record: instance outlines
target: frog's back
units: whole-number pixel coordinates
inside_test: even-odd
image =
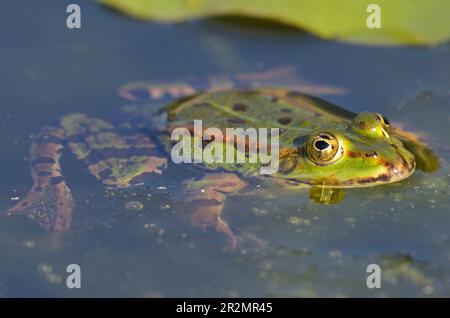
[[[264,88],[255,90],[232,90],[200,94],[190,99],[172,105],[168,107],[169,128],[173,128],[192,124],[194,120],[202,120],[204,127],[231,128],[246,128],[250,127],[257,128],[279,128],[283,131],[294,130],[297,134],[302,131],[306,134],[322,126],[324,122],[328,123],[333,121],[338,124],[344,121],[348,122],[356,115],[339,107],[309,95],[290,90],[279,88]]]

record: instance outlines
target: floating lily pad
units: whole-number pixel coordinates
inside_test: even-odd
[[[394,44],[423,45],[435,44],[447,41],[450,37],[450,25],[449,21],[450,1],[446,0],[376,0],[270,0],[98,0],[103,4],[109,6],[135,18],[154,21],[175,22],[218,16],[238,16],[262,18],[293,26],[310,32],[322,38],[367,44],[390,45]],[[371,13],[367,13],[367,6],[372,3],[377,3],[381,9],[381,28],[369,29],[366,22]]]

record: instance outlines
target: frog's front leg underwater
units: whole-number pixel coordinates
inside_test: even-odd
[[[205,230],[209,228],[213,228],[219,233],[223,235],[229,240],[229,244],[231,251],[236,251],[238,247],[239,241],[246,240],[251,241],[259,247],[265,247],[267,243],[252,234],[241,230],[232,228],[222,217],[225,201],[228,196],[239,192],[247,187],[247,183],[235,174],[222,172],[209,174],[197,181],[188,180],[183,183],[183,193],[185,208],[185,213],[189,216],[192,226]]]

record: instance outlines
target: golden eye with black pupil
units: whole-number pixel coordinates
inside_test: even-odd
[[[341,143],[333,134],[326,132],[322,132],[317,134],[311,135],[306,144],[306,150],[307,156],[309,160],[318,165],[328,165],[335,162],[342,156],[343,152],[343,148]]]

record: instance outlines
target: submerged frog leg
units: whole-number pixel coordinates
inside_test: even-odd
[[[45,127],[34,140],[30,152],[30,166],[34,183],[28,195],[15,206],[9,210],[9,214],[23,214],[36,221],[46,229],[52,232],[63,232],[70,228],[71,217],[74,209],[74,203],[71,193],[62,176],[59,158],[65,143],[93,176],[109,188],[122,188],[134,185],[141,184],[148,174],[160,174],[167,163],[167,159],[160,155],[156,146],[147,135],[128,127],[118,128],[100,119],[88,117],[82,114],[71,114],[62,118],[59,127]]]
[[[225,74],[208,76],[204,79],[188,79],[184,81],[169,82],[163,83],[141,81],[128,84],[119,89],[119,95],[127,100],[132,101],[144,100],[148,99],[153,100],[160,100],[167,97],[174,99],[188,96],[207,91],[211,92],[232,89],[247,89],[265,87],[282,87],[289,88],[300,91],[304,93],[321,95],[326,94],[343,94],[348,91],[343,88],[317,84],[313,84],[303,80],[298,76],[295,66],[289,65],[279,67],[259,72],[254,72],[231,74]]]
[[[63,118],[61,124],[67,131],[67,141],[69,147],[77,158],[94,177],[109,188],[123,188],[135,185],[142,184],[146,177],[155,174],[161,174],[167,163],[167,159],[162,155],[157,147],[147,134],[140,132],[132,127],[125,125],[121,127],[117,127],[103,120],[96,118],[92,118],[82,114],[72,114]]]
[[[25,198],[21,200],[18,204],[9,210],[9,214],[22,214],[37,222],[47,230],[54,232],[63,232],[70,228],[72,214],[74,207],[74,202],[70,190],[66,184],[61,174],[61,169],[59,160],[64,141],[64,130],[56,127],[44,127],[36,137],[30,149],[30,166],[32,177],[34,182],[32,188]]]
[[[253,235],[233,228],[222,218],[222,213],[227,195],[238,192],[248,185],[237,176],[231,173],[215,173],[208,175],[197,181],[188,181],[184,182],[183,196],[186,209],[189,214],[190,220],[193,226],[202,229],[214,228],[228,239],[230,244],[230,248],[233,252],[237,250],[239,240],[245,239],[254,241],[260,246],[265,246],[264,242]]]

